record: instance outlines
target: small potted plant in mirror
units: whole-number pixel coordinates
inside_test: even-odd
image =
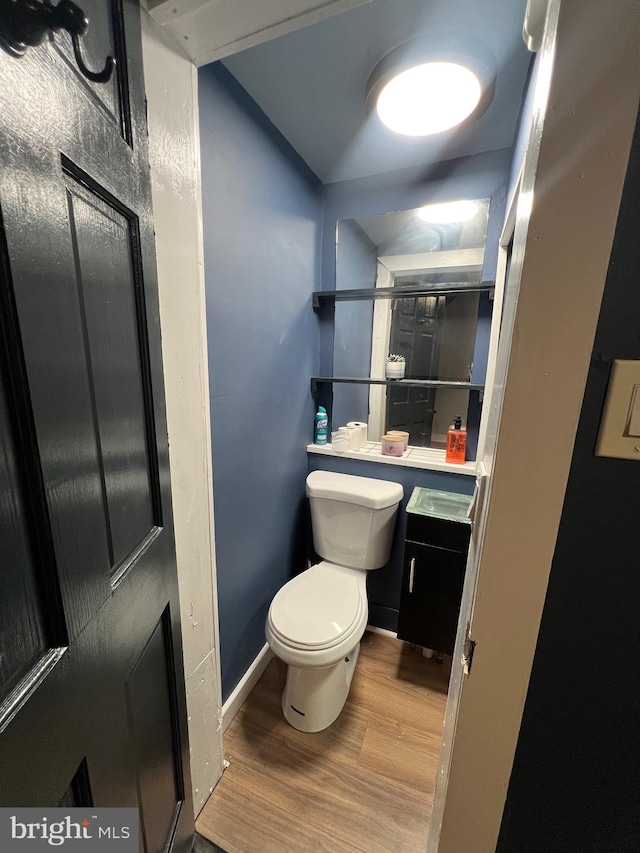
[[[403,355],[395,354],[389,354],[385,360],[385,377],[388,379],[402,379],[405,374],[405,358]]]

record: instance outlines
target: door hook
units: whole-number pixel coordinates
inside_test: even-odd
[[[75,34],[71,35],[74,54],[77,64],[82,74],[91,81],[98,83],[105,83],[109,81],[112,75],[115,64],[114,58],[109,55],[106,58],[105,65],[102,71],[91,71],[84,62],[80,51],[79,36]],[[61,2],[66,2],[69,0],[61,0]]]
[[[82,74],[92,82],[105,83],[110,80],[116,62],[112,56],[108,56],[102,71],[92,71],[86,66],[80,51],[80,38],[85,35],[89,27],[89,21],[82,9],[70,0],[62,0],[55,6],[48,0],[0,0],[0,45],[6,52],[15,57],[23,57],[28,48],[38,46],[47,38],[53,39],[53,35],[61,30],[67,31],[71,36],[75,59]]]

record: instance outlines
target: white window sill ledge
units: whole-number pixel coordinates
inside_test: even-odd
[[[393,457],[381,454],[381,443],[367,442],[360,450],[356,451],[351,450],[340,453],[334,451],[331,444],[323,445],[307,444],[307,452],[339,458],[357,459],[391,465],[413,468],[432,470],[471,476],[476,476],[476,462],[469,461],[461,464],[445,462],[445,450],[411,447],[400,457]]]

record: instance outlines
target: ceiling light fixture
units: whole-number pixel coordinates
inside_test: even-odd
[[[437,61],[420,64],[399,73],[384,86],[377,100],[378,115],[385,126],[398,133],[409,136],[424,136],[439,133],[457,126],[473,112],[479,103],[482,93],[480,81],[472,70],[458,63]]]
[[[479,48],[463,52],[459,49],[441,47],[437,49],[419,40],[399,47],[380,61],[368,79],[366,102],[368,110],[376,109],[380,121],[389,129],[403,136],[420,137],[441,133],[459,125],[470,117],[477,118],[487,109],[493,97],[495,78],[488,65],[476,57],[484,54]]]
[[[431,204],[423,207],[418,210],[418,217],[423,221],[434,224],[445,224],[460,223],[469,221],[478,213],[479,206],[476,202],[468,200],[461,200],[451,202]]]

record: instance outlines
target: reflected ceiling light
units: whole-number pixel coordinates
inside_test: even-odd
[[[423,207],[418,210],[418,217],[423,221],[434,224],[446,224],[466,222],[472,219],[478,211],[479,206],[476,202],[468,200],[461,200],[452,202],[432,204]]]
[[[471,115],[480,102],[482,91],[480,80],[470,68],[456,62],[434,61],[417,65],[400,72],[384,86],[377,99],[378,115],[385,126],[398,133],[409,136],[423,136],[435,134],[453,128]]]

